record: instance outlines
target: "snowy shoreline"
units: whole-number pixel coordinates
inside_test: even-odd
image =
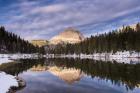
[[[105,61],[113,61],[111,62],[115,61],[120,63],[124,63],[122,62],[127,63],[140,63],[140,54],[139,52],[131,51],[132,52],[128,51],[125,51],[121,52],[119,51],[115,53],[100,53],[86,54],[46,54],[46,58],[74,58],[87,59],[91,59]]]
[[[0,93],[14,93],[14,91],[16,91],[21,88],[25,86],[25,84],[24,80],[23,80],[20,78],[16,76],[13,76],[9,74],[7,74],[4,72],[0,71],[0,84],[3,84],[1,88],[0,89]],[[0,54],[0,65],[4,63],[8,63],[13,61],[12,60],[16,59],[25,58],[37,58],[38,56],[37,55],[25,54]]]
[[[14,93],[14,91],[18,91],[17,90],[22,88],[26,86],[26,85],[25,81],[18,77],[7,74],[4,72],[0,72],[0,84],[2,84],[2,87],[0,87],[0,93]]]
[[[6,72],[0,72],[0,84],[2,84],[2,87],[0,89],[0,93],[7,93],[10,89],[12,87],[18,87],[18,80],[17,82],[16,77],[5,73]]]
[[[0,54],[0,58],[4,58],[13,59],[26,59],[30,58],[34,59],[39,58],[44,56],[37,54],[22,54],[16,53],[18,54]]]

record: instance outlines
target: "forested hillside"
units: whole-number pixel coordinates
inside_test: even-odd
[[[123,50],[130,51],[140,51],[140,23],[137,24],[135,29],[130,27],[131,26],[123,27],[123,29],[115,30],[108,33],[101,34],[94,36],[90,36],[92,37],[88,38],[84,41],[80,43],[74,44],[61,45],[57,45],[56,47],[51,49],[48,51],[49,53],[60,54],[71,54],[75,53],[78,54],[83,53],[88,54],[97,53],[110,52],[125,51]]]
[[[40,51],[40,53],[44,52],[44,49],[42,48],[40,48],[36,46],[37,47],[34,46],[30,43],[29,42],[22,39],[18,36],[10,32],[7,32],[4,27],[0,27],[0,53],[39,53]]]

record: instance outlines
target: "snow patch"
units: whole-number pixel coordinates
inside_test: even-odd
[[[133,64],[140,63],[140,54],[139,52],[131,51],[122,51],[124,52],[120,51],[115,52],[117,53],[100,53],[86,54],[81,54],[83,53],[79,54],[47,54],[46,57],[49,58],[73,58],[88,59],[98,60],[105,61],[111,61],[111,62],[115,61],[121,63],[126,63]]]
[[[3,72],[0,72],[0,82],[1,86],[0,89],[0,93],[5,93],[9,91],[10,87],[15,86],[13,87],[18,87],[18,83],[15,77],[11,75],[9,75]]]
[[[25,59],[32,58],[36,58],[41,57],[37,54],[0,54],[0,58],[4,58],[13,59]]]
[[[10,58],[0,58],[0,65],[4,63],[8,63],[13,61],[8,59]]]

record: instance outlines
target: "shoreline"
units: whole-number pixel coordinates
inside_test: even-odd
[[[0,93],[14,93],[18,90],[24,88],[26,86],[26,82],[21,78],[20,77],[11,75],[4,72],[0,72],[0,84],[3,84],[1,88],[0,89]]]
[[[40,54],[18,54],[20,53],[14,54],[0,54],[0,58],[4,59],[5,58],[10,60],[23,59],[32,59],[47,58],[73,58],[88,59],[98,60],[105,61],[109,61],[113,62],[114,61],[122,63],[140,63],[140,52],[130,51],[119,51],[115,53],[101,53],[85,54],[80,53],[82,54],[48,54],[44,55]]]
[[[98,60],[105,61],[111,61],[111,62],[115,61],[121,63],[140,63],[140,54],[139,52],[131,51],[133,52],[128,51],[120,52],[119,51],[115,53],[100,53],[86,54],[46,54],[46,58],[73,58],[88,59]]]
[[[19,90],[24,89],[22,88],[26,87],[26,82],[24,81],[25,80],[20,77],[16,76],[15,79],[17,80],[18,84],[18,86],[11,86],[7,93],[15,93]]]
[[[15,54],[0,54],[0,58],[4,58],[13,59],[29,59],[27,58],[37,59],[43,57],[43,55],[39,54],[22,54],[19,53]]]
[[[111,53],[113,52],[107,53],[109,52],[99,53],[85,54],[82,53],[78,54],[73,53],[75,54],[46,54],[46,57],[72,57],[87,58],[94,58],[98,57],[105,58],[140,58],[140,52],[130,51],[118,51],[115,53]]]

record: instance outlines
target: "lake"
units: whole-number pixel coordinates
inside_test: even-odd
[[[19,93],[140,93],[140,64],[131,62],[132,63],[118,63],[114,61],[113,62],[107,61],[96,61],[92,59],[87,59],[59,58],[47,59],[43,58],[45,59],[22,59],[7,63],[4,63],[0,65],[0,70],[12,75],[18,76],[25,80],[26,82],[26,87],[16,92]]]

